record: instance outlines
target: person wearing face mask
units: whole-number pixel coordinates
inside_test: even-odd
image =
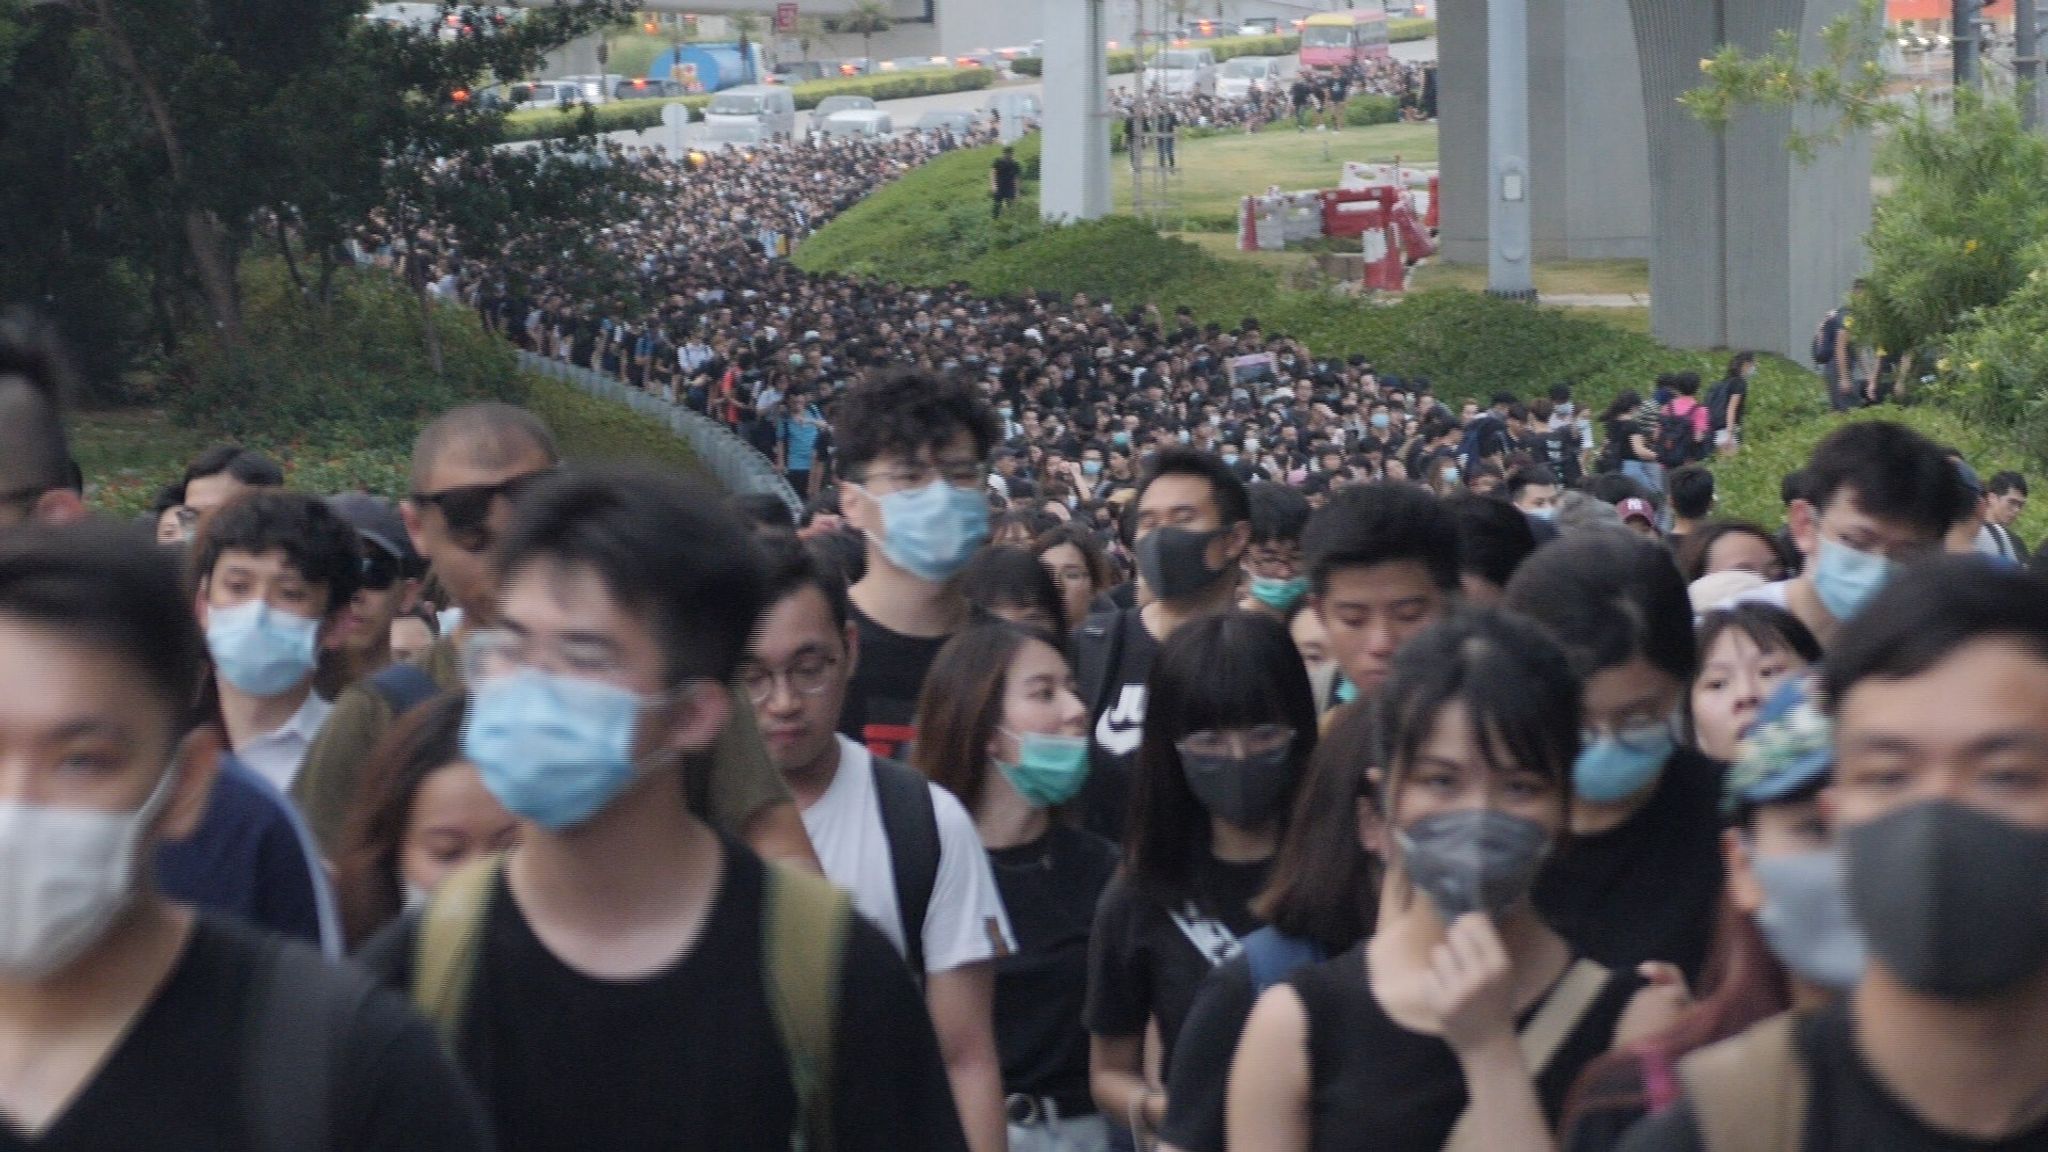
[[[1752,603],[1714,609],[1703,614],[1696,628],[1701,667],[1690,688],[1687,709],[1693,745],[1710,759],[1723,764],[1734,762],[1741,742],[1757,722],[1760,707],[1782,683],[1798,677],[1821,658],[1811,634],[1790,614],[1766,605]]]
[[[221,737],[216,725],[190,726],[206,650],[171,558],[129,533],[99,524],[32,526],[0,534],[0,871],[0,1044],[33,1073],[10,1075],[0,1090],[6,1145],[55,1149],[244,1147],[479,1151],[491,1146],[483,1115],[429,1031],[400,1001],[308,948],[166,899],[147,866],[160,844],[195,832],[213,793]]]
[[[741,677],[771,757],[794,793],[827,877],[851,894],[857,910],[884,929],[921,985],[971,1146],[984,1149],[1000,1143],[1004,1111],[990,1009],[993,962],[1011,951],[1006,916],[970,817],[953,796],[901,762],[878,757],[836,730],[850,680],[862,658],[843,580],[817,560],[808,547],[785,534],[765,538],[767,607],[750,638]],[[1033,558],[1014,549],[988,549],[976,559],[1005,554],[1043,584],[1049,580]]]
[[[1131,799],[1125,867],[1102,897],[1090,946],[1087,1016],[1093,1097],[1114,1125],[1136,1136],[1157,1131],[1169,1100],[1144,1069],[1169,1069],[1181,1026],[1202,981],[1259,923],[1250,906],[1266,880],[1318,737],[1306,673],[1281,624],[1262,614],[1231,612],[1202,618],[1180,629],[1162,647],[1150,678],[1151,696]],[[1156,1024],[1157,1062],[1147,1065],[1146,1034]]]
[[[1380,697],[1381,733],[1378,761],[1354,796],[1355,832],[1386,860],[1374,934],[1332,960],[1299,971],[1261,996],[1238,1047],[1228,1089],[1227,1128],[1230,1147],[1267,1150],[1346,1149],[1547,1149],[1568,1088],[1588,1061],[1647,1026],[1651,1013],[1639,977],[1599,966],[1547,924],[1531,889],[1569,850],[1570,767],[1578,747],[1579,684],[1563,652],[1534,625],[1504,613],[1484,611],[1454,617],[1421,634],[1403,650]]]
[[[1941,558],[1904,572],[1847,625],[1827,658],[1820,693],[1832,718],[1836,766],[1821,805],[1841,853],[1851,914],[1864,939],[1868,959],[1849,997],[1816,1013],[1773,1021],[1695,1055],[1681,1067],[1684,1101],[1638,1126],[1621,1145],[1628,1152],[1725,1148],[1835,1150],[2031,1149],[2048,1146],[2048,911],[2040,897],[2048,881],[2048,603],[2040,579],[1963,558]]]
[[[1128,808],[1127,795],[1148,711],[1148,678],[1159,647],[1189,621],[1230,609],[1236,598],[1237,576],[1251,538],[1249,495],[1243,482],[1214,455],[1176,447],[1156,451],[1139,483],[1132,522],[1138,574],[1149,604],[1091,615],[1073,634],[1073,653],[1082,698],[1091,710],[1092,772],[1079,803],[1082,825],[1115,842],[1122,841]]]
[[[1782,607],[1800,619],[1827,650],[1839,630],[1911,562],[1938,552],[1949,526],[1964,513],[1971,500],[1959,474],[1934,443],[1908,427],[1880,420],[1845,424],[1819,443],[1803,473],[1803,495],[1790,503],[1787,516],[1790,538],[1805,560],[1801,573],[1740,597]]]
[[[944,642],[968,620],[969,607],[954,579],[989,536],[988,461],[997,433],[995,413],[970,385],[955,379],[898,373],[864,379],[841,398],[834,414],[834,437],[845,477],[840,499],[847,524],[867,538],[866,574],[849,591],[863,658],[854,671],[839,730],[881,756],[899,757],[914,740],[913,713],[927,670]]]
[[[1016,936],[1017,949],[995,961],[994,1015],[1011,1152],[1099,1152],[1107,1147],[1108,1129],[1089,1092],[1088,1037],[1082,1021],[1087,980],[1087,954],[1096,906],[1116,867],[1116,851],[1107,841],[1056,818],[1060,808],[1076,795],[1088,771],[1087,717],[1066,662],[1049,633],[991,622],[971,627],[950,641],[935,663],[918,711],[920,738],[911,765],[958,798],[972,816]]]
[[[1556,473],[1544,465],[1532,465],[1512,471],[1506,480],[1506,493],[1512,505],[1534,520],[1554,523],[1560,488]]]
[[[1308,581],[1302,567],[1300,538],[1311,514],[1307,498],[1294,487],[1257,480],[1247,487],[1250,504],[1251,542],[1245,556],[1246,595],[1238,602],[1240,610],[1263,611],[1285,621],[1308,594]]]
[[[1509,583],[1503,605],[1546,627],[1567,652],[1584,684],[1583,745],[1573,766],[1572,851],[1546,873],[1536,892],[1537,906],[1575,947],[1609,967],[1628,971],[1656,961],[1655,978],[1695,980],[1705,956],[1722,880],[1716,809],[1722,776],[1716,765],[1678,739],[1683,701],[1696,669],[1697,649],[1688,592],[1665,549],[1624,532],[1596,528],[1568,535],[1531,556]]]
[[[341,949],[341,926],[315,844],[283,795],[330,708],[312,689],[319,653],[339,644],[336,627],[362,577],[356,532],[322,502],[297,494],[263,490],[232,501],[210,518],[192,557],[199,580],[195,611],[205,633],[214,673],[207,704],[230,741],[205,818],[194,835],[166,845],[158,855],[158,882],[177,900],[239,916],[258,926]]]
[[[1729,882],[1717,920],[1710,971],[1717,975],[1700,999],[1658,1034],[1609,1054],[1588,1067],[1575,1090],[1560,1142],[1565,1152],[1610,1152],[1644,1115],[1662,1114],[1678,1101],[1682,1064],[1689,1055],[1789,1010],[1808,1014],[1830,1006],[1860,978],[1867,950],[1850,912],[1840,854],[1820,812],[1818,795],[1830,780],[1834,761],[1831,725],[1813,698],[1811,683],[1803,677],[1786,681],[1767,701],[1728,778],[1721,809],[1729,824],[1721,835]]]
[[[491,794],[521,821],[516,849],[459,871],[361,952],[363,966],[410,995],[435,1022],[509,1145],[538,1152],[596,1148],[730,1149],[808,1147],[965,1149],[930,1018],[891,942],[819,876],[764,862],[694,815],[704,782],[693,770],[731,720],[733,683],[765,595],[763,563],[741,522],[699,484],[654,472],[592,470],[549,477],[522,501],[502,545],[498,628],[473,632],[464,650],[471,695],[461,745]]]
[[[468,705],[467,693],[453,692],[438,696],[404,716],[372,754],[365,771],[364,790],[346,824],[337,862],[335,886],[347,948],[356,950],[403,912],[420,906],[442,881],[474,859],[507,850],[517,842],[518,820],[488,791],[476,766],[462,757],[461,729]]]

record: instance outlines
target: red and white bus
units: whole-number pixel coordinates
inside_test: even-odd
[[[1359,5],[1349,10],[1312,14],[1302,22],[1300,33],[1299,63],[1303,70],[1344,68],[1371,58],[1383,58],[1390,54],[1387,16],[1383,0],[1359,0]]]

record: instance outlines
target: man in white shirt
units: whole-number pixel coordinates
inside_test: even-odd
[[[894,761],[877,760],[865,747],[836,733],[859,646],[843,581],[821,568],[802,543],[793,539],[769,540],[767,602],[740,674],[769,752],[796,798],[815,849],[828,877],[851,893],[854,904],[902,950],[920,978],[964,1128],[974,1152],[992,1152],[1006,1146],[1004,1098],[992,1022],[994,960],[1014,950],[1009,925],[975,826],[958,799]]]
[[[193,568],[199,575],[195,609],[212,657],[221,718],[234,756],[281,792],[288,791],[303,758],[327,717],[330,705],[312,690],[320,652],[339,643],[336,624],[362,581],[362,561],[357,532],[323,502],[301,494],[262,489],[228,504],[206,525],[196,545]]]

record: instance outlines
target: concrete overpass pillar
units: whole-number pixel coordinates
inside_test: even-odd
[[[1628,0],[1528,0],[1529,184],[1532,247],[1535,261],[1648,258],[1650,243],[1650,202],[1643,96],[1629,24]],[[1482,264],[1487,257],[1487,86],[1488,18],[1486,0],[1440,0],[1438,25],[1440,161],[1444,199],[1443,248],[1447,261]]]
[[[1111,211],[1109,124],[1107,105],[1106,31],[1104,0],[1043,0],[1043,141],[1040,176],[1040,209],[1043,219],[1077,221],[1101,218]]]

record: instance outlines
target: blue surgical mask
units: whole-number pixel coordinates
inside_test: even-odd
[[[922,580],[940,584],[959,572],[989,535],[988,501],[981,488],[961,489],[937,478],[923,487],[894,492],[875,498],[884,519],[884,531],[880,543],[883,554],[894,564]]]
[[[229,608],[209,608],[206,635],[208,648],[218,672],[231,686],[253,697],[276,697],[296,687],[315,672],[319,621],[273,609],[263,600],[254,600]]]
[[[1795,974],[1822,987],[1841,993],[1853,988],[1862,975],[1866,957],[1865,941],[1852,913],[1842,859],[1833,849],[1781,854],[1751,854],[1751,870],[1763,890],[1764,901],[1755,919],[1772,953]]]
[[[1222,455],[1223,462],[1228,466],[1235,466],[1239,460],[1238,454],[1234,453],[1226,453]]]
[[[1127,431],[1118,431],[1112,434],[1112,442],[1119,447],[1128,447],[1131,442],[1131,434]]]
[[[1370,417],[1370,425],[1375,429],[1384,430],[1390,427],[1391,420],[1388,414],[1383,412],[1375,412]]]
[[[1072,737],[1055,734],[1008,732],[1018,743],[1019,755],[1016,764],[997,760],[996,765],[1013,788],[1034,807],[1049,808],[1065,803],[1078,793],[1089,773],[1089,740],[1085,737]]]
[[[1090,459],[1082,461],[1082,469],[1085,476],[1092,477],[1100,475],[1103,469],[1103,461]]]
[[[1279,612],[1288,612],[1308,592],[1309,582],[1306,577],[1299,576],[1286,580],[1262,577],[1254,575],[1251,581],[1251,594],[1260,603]]]
[[[1459,469],[1455,467],[1451,467],[1443,470],[1441,474],[1443,482],[1450,484],[1457,484],[1461,482],[1461,473]]]
[[[1334,691],[1335,699],[1340,703],[1346,704],[1354,702],[1358,698],[1359,692],[1355,683],[1344,677],[1340,676]]]
[[[1529,510],[1528,515],[1543,521],[1555,521],[1557,509],[1553,506]]]
[[[600,682],[526,668],[486,680],[475,687],[462,735],[463,756],[476,765],[487,789],[512,813],[556,832],[582,824],[623,793],[638,775],[631,753],[639,712],[646,702],[635,693]]]
[[[1574,787],[1577,797],[1592,803],[1613,803],[1637,794],[1651,783],[1675,749],[1675,740],[1668,722],[1630,730],[1625,737],[1604,734],[1586,741],[1574,764]]]
[[[1823,606],[1837,621],[1846,622],[1855,616],[1872,597],[1884,587],[1900,569],[1900,565],[1884,556],[1860,551],[1822,535],[1814,575],[1815,591]]]

